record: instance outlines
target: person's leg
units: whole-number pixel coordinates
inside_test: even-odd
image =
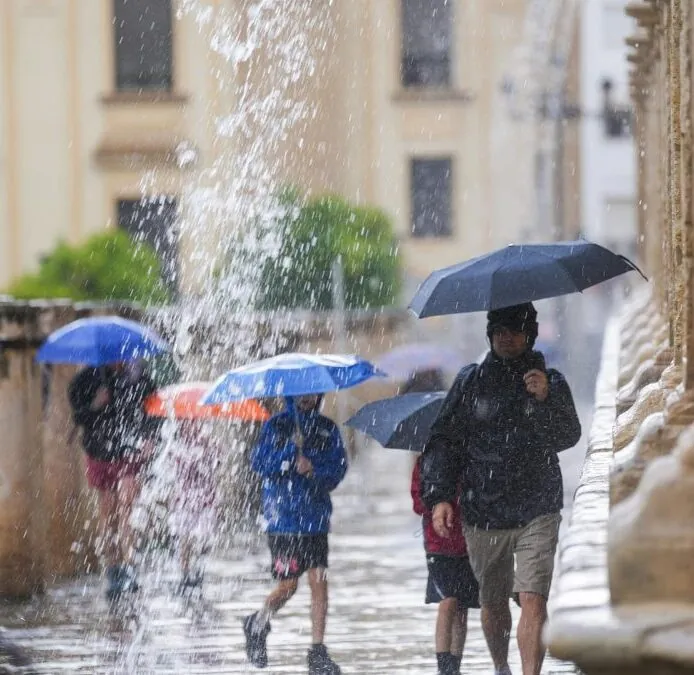
[[[514,591],[518,593],[521,607],[521,617],[518,625],[517,636],[523,671],[523,675],[539,675],[545,655],[545,648],[542,641],[542,630],[547,617],[546,600],[549,595],[554,565],[554,559],[558,538],[559,525],[561,519],[559,514],[550,514],[535,519],[520,531],[515,548],[517,563]]]
[[[323,644],[324,640],[328,609],[328,591],[327,570],[324,568],[313,568],[308,570],[308,577],[311,595],[312,645],[318,645]]]
[[[301,542],[301,551],[300,558],[302,567],[308,569],[308,575],[311,593],[312,645],[307,654],[309,675],[339,675],[341,671],[339,667],[331,658],[324,644],[325,632],[329,604],[327,572],[328,564],[328,534],[304,537]]]
[[[451,649],[456,665],[456,673],[460,674],[467,633],[468,608],[480,608],[479,597],[479,586],[470,563],[469,557],[467,555],[457,559],[457,579],[456,598],[458,602]]]
[[[262,608],[257,612],[243,618],[243,626],[246,642],[246,652],[248,660],[254,665],[261,668],[266,666],[268,662],[267,647],[267,638],[271,629],[270,620],[288,601],[295,593],[298,587],[298,577],[278,578],[277,586],[266,598]]]
[[[480,528],[466,527],[465,533],[470,563],[480,587],[481,621],[487,645],[496,670],[503,672],[508,670],[508,653],[512,622],[509,601],[513,588],[513,576],[514,562],[513,558],[514,532],[503,530],[485,530]]]
[[[140,490],[140,483],[138,477],[134,474],[127,473],[121,476],[118,485],[118,532],[121,555],[122,562],[132,564],[135,558],[137,543],[135,531],[131,523],[131,515],[133,507]]]
[[[542,630],[547,617],[546,601],[543,596],[533,593],[526,593],[520,592],[521,615],[517,629],[517,637],[522,665],[523,675],[540,675],[545,653],[545,648],[542,641]]]
[[[120,552],[118,544],[118,502],[117,491],[114,489],[99,489],[97,493],[98,495],[99,519],[99,529],[102,542],[102,553],[106,566],[110,568],[120,563]]]
[[[506,603],[501,602],[490,604],[482,603],[481,616],[481,621],[484,635],[496,670],[501,671],[508,668],[508,655],[512,621],[509,605],[507,600]]]
[[[266,598],[262,608],[256,616],[257,620],[256,622],[259,627],[265,626],[274,616],[277,612],[281,610],[296,592],[298,587],[298,578],[281,579],[273,590]]]
[[[456,607],[456,611],[452,628],[452,636],[450,648],[450,652],[458,659],[462,660],[467,633],[467,623],[468,609]]]
[[[186,535],[182,539],[180,546],[180,556],[181,572],[184,579],[189,577],[191,569],[191,562],[193,551],[193,543],[190,536]]]
[[[453,652],[452,644],[454,627],[456,622],[457,608],[457,602],[456,598],[451,597],[443,599],[439,602],[436,622],[435,645],[437,654]]]

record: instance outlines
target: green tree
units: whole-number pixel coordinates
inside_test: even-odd
[[[263,269],[259,304],[263,309],[300,308],[323,310],[332,309],[332,266],[337,257],[341,256],[344,272],[345,304],[349,309],[382,307],[394,304],[398,295],[401,280],[400,261],[391,222],[386,214],[379,208],[353,205],[339,196],[324,196],[302,201],[295,191],[287,191],[282,199],[285,214],[279,225],[281,241],[278,255],[267,261]]]
[[[161,279],[161,265],[154,250],[146,244],[133,241],[126,233],[114,229],[93,236],[77,247],[60,242],[53,251],[42,260],[38,272],[20,277],[7,289],[9,294],[20,299],[67,298],[78,300],[120,300],[159,304],[169,301],[169,294]]]

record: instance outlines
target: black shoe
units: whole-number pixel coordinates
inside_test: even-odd
[[[139,586],[136,580],[134,571],[131,566],[119,565],[113,565],[108,567],[106,571],[107,583],[106,598],[111,601],[118,599],[123,594],[127,592],[135,592],[139,591]]]
[[[267,650],[267,636],[271,629],[269,621],[262,629],[255,626],[257,613],[243,618],[243,628],[246,641],[246,654],[250,663],[260,668],[264,668],[268,665]]]
[[[193,573],[184,574],[179,584],[178,591],[180,595],[184,595],[186,591],[202,587],[204,577],[202,572],[198,571]]]
[[[445,653],[436,653],[438,669],[437,671],[438,675],[459,675],[460,669],[458,661],[454,654],[443,652]]]
[[[324,645],[312,647],[308,652],[308,671],[309,675],[341,675],[341,670],[337,664],[331,659]]]

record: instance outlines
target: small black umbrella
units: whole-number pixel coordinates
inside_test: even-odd
[[[433,272],[420,286],[408,308],[419,318],[451,314],[493,310],[532,301],[574,293],[634,270],[646,278],[631,260],[596,244],[583,240],[544,244],[512,245],[462,263]]]
[[[429,436],[430,430],[443,404],[447,391],[423,393],[412,393],[375,401],[364,406],[346,422],[347,426],[358,430],[372,437],[385,447],[421,452]]]

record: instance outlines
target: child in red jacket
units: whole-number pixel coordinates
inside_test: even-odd
[[[436,627],[435,643],[439,675],[459,675],[467,629],[467,608],[479,608],[479,588],[468,559],[459,506],[455,504],[453,535],[449,538],[438,537],[434,529],[431,514],[422,501],[420,475],[421,457],[419,457],[413,471],[411,489],[414,512],[422,516],[424,540],[428,571],[428,579],[425,603],[439,603]]]

